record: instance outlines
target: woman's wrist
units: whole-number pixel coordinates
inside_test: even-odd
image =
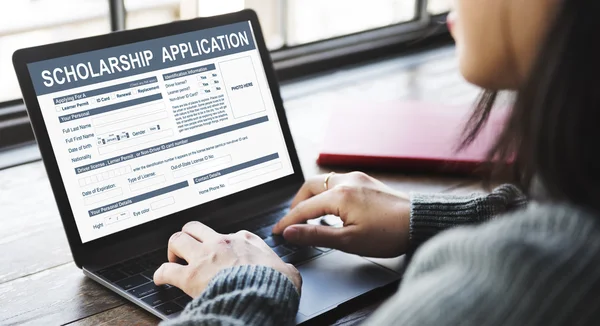
[[[410,246],[410,237],[409,232],[410,226],[411,212],[411,205],[409,199],[408,201],[409,196],[402,192],[401,194],[396,202],[394,210],[395,212],[395,219],[397,219],[397,226],[395,230],[400,238],[400,248],[402,248],[398,255],[404,254]]]
[[[515,185],[505,184],[496,188],[490,193],[475,193],[458,195],[454,194],[442,194],[410,193],[410,212],[409,231],[410,247],[413,251],[423,243],[440,232],[453,227],[476,224],[486,221],[510,210],[524,206],[527,202],[525,196]]]

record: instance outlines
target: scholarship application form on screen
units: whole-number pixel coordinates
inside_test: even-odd
[[[33,63],[28,67],[82,242],[86,242],[292,174],[293,170],[250,22],[243,22]]]

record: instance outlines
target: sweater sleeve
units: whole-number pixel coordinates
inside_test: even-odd
[[[525,205],[527,201],[523,193],[515,185],[505,184],[494,189],[490,194],[455,195],[449,194],[431,194],[411,193],[410,228],[409,232],[410,242],[410,252],[414,252],[420,245],[442,231],[456,226],[477,224],[488,220],[500,214],[507,212]]]
[[[292,282],[283,274],[271,268],[262,266],[238,266],[220,271],[211,281],[205,291],[186,306],[184,310],[177,318],[162,323],[161,326],[177,326],[228,325],[232,326],[253,325],[295,325],[295,319],[298,309],[300,296]]]
[[[480,225],[455,228],[437,236],[424,244],[416,253],[404,276],[398,292],[378,309],[365,325],[402,325],[406,326],[451,325],[477,326],[482,325],[597,325],[600,318],[600,264],[600,230],[597,216],[561,206],[533,207],[527,208]]]

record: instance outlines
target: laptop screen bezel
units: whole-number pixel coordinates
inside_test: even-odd
[[[179,21],[167,24],[91,37],[18,50],[13,54],[13,62],[33,129],[43,160],[74,259],[79,268],[85,256],[105,247],[129,240],[142,234],[159,230],[171,230],[173,225],[181,225],[190,220],[189,216],[206,216],[214,212],[237,203],[244,202],[262,195],[274,193],[283,188],[302,184],[304,179],[285,113],[278,83],[269,52],[266,46],[256,12],[247,9],[234,13],[218,16]],[[294,172],[290,175],[213,201],[189,208],[181,211],[83,244],[81,239],[66,192],[33,85],[27,66],[30,63],[117,46],[230,24],[250,21],[254,33],[256,46],[259,52],[272,96]]]

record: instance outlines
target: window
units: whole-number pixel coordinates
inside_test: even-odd
[[[451,8],[451,4],[452,0],[429,0],[428,3],[428,12],[431,14],[435,15],[447,13]]]
[[[288,5],[288,22],[287,39],[290,46],[302,44],[359,32],[413,20],[416,16],[416,0],[373,0],[369,1],[355,0],[289,0]]]
[[[174,0],[125,0],[124,5],[126,13],[126,28],[136,28],[149,26],[173,21],[183,19],[216,15],[240,10],[246,8],[251,8],[255,10],[260,17],[261,25],[269,49],[277,49],[283,47],[282,23],[283,1],[277,0]]]
[[[326,0],[218,0],[125,0],[125,7],[127,14],[126,24],[127,28],[135,28],[163,23],[179,19],[185,19],[201,16],[210,16],[240,10],[244,8],[251,8],[258,13],[268,46],[272,50],[304,44],[414,20],[417,15],[417,0]],[[435,12],[441,12],[440,5],[436,5]],[[447,0],[433,2],[441,3],[448,2]]]
[[[12,55],[14,51],[20,48],[32,46],[105,33],[110,31],[108,12],[108,2],[104,0],[20,0],[3,3],[0,12],[0,90],[0,102],[17,99],[21,97],[20,91],[12,64]],[[72,10],[64,10],[68,7]]]

